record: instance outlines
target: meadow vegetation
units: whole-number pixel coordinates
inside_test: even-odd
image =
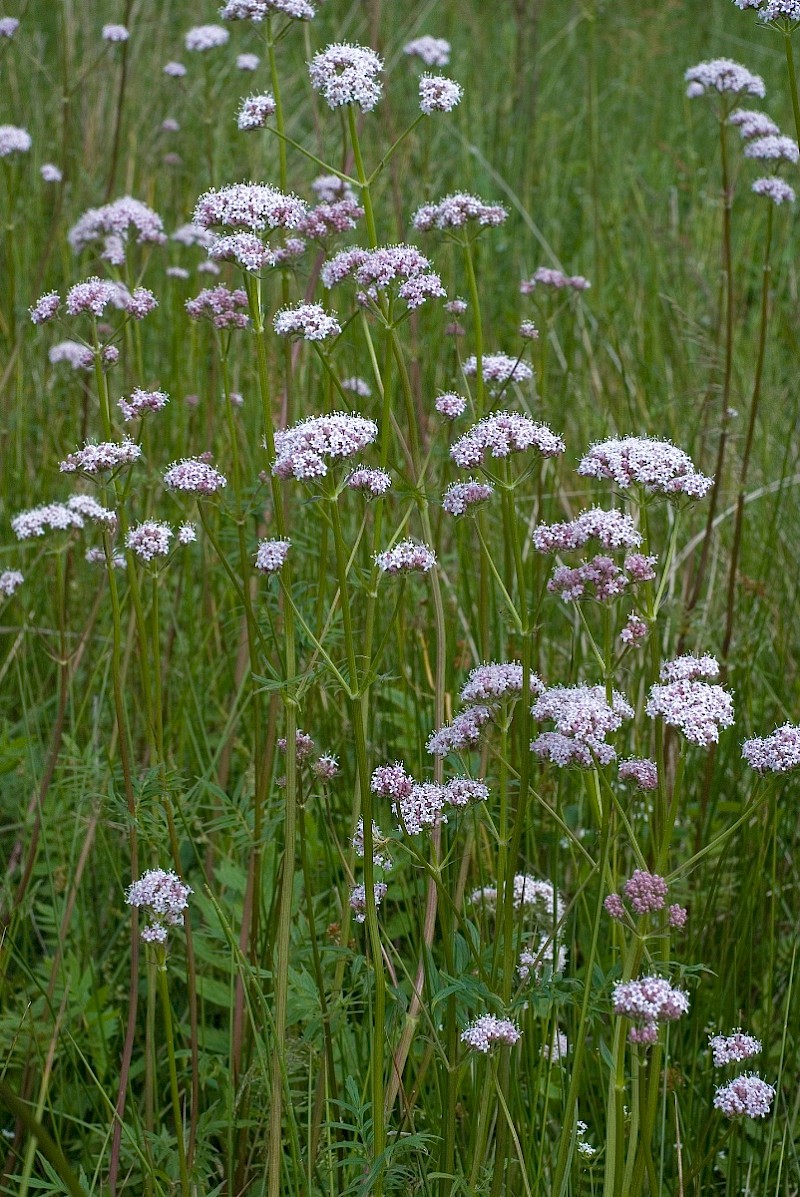
[[[798,941],[798,462],[796,186],[800,120],[793,60],[798,0],[568,0],[162,0],[7,1],[0,18],[0,345],[0,911],[0,1191],[9,1194],[361,1197],[789,1196],[800,1192]]]

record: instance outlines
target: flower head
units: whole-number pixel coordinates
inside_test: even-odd
[[[787,722],[765,738],[758,737],[745,741],[742,747],[742,757],[750,767],[760,773],[785,773],[800,766],[800,727]]]
[[[320,341],[339,336],[342,330],[335,316],[327,313],[320,304],[301,303],[295,307],[282,309],[274,316],[273,325],[276,333],[281,336],[298,336],[307,341]]]
[[[206,229],[216,226],[260,232],[271,231],[279,228],[290,229],[298,228],[307,210],[307,205],[301,200],[266,184],[242,182],[208,190],[197,200],[193,218],[195,223]]]
[[[480,665],[472,670],[460,693],[461,702],[468,705],[498,703],[510,698],[515,699],[521,695],[523,684],[523,667],[518,661],[496,662]],[[531,671],[529,682],[529,691],[532,696],[537,697],[544,693],[546,688],[537,675]]]
[[[748,140],[744,147],[744,157],[760,160],[785,161],[795,164],[800,160],[800,148],[795,140],[787,136],[770,134],[766,136],[758,137]]]
[[[207,24],[191,28],[186,34],[184,41],[187,51],[196,52],[203,52],[223,46],[228,42],[230,35],[229,31],[221,26],[213,24]]]
[[[403,53],[408,56],[417,57],[427,66],[445,67],[450,63],[451,45],[446,39],[425,35],[406,43],[403,48]]]
[[[147,391],[140,388],[135,388],[128,399],[121,398],[118,402],[118,406],[126,422],[139,418],[150,412],[156,412],[162,410],[169,401],[169,396],[164,392],[159,390]]]
[[[647,1044],[656,1042],[659,1023],[676,1020],[689,1011],[689,997],[684,991],[672,987],[666,979],[658,976],[647,976],[615,985],[612,998],[614,1013],[631,1019],[636,1025],[629,1031],[629,1037],[632,1042]]]
[[[591,283],[584,277],[579,275],[569,276],[559,269],[546,267],[539,267],[529,279],[523,281],[520,285],[521,294],[530,294],[538,287],[545,287],[557,290],[570,290],[580,292],[590,289]]]
[[[534,547],[539,552],[559,552],[572,551],[583,547],[590,540],[597,540],[603,547],[611,549],[635,548],[641,545],[642,538],[632,519],[628,514],[618,510],[605,510],[597,506],[585,511],[570,521],[552,524],[540,524],[534,530],[532,538]]]
[[[446,196],[436,203],[423,205],[415,213],[412,219],[413,226],[419,231],[460,229],[473,221],[479,228],[500,226],[507,218],[509,213],[502,205],[486,203],[477,196],[468,193],[458,192]],[[453,314],[463,314],[462,310]]]
[[[239,130],[248,131],[265,127],[269,117],[276,113],[276,103],[273,95],[269,93],[259,95],[253,95],[242,99],[237,116],[237,123]]]
[[[216,287],[202,290],[196,297],[185,302],[186,311],[192,319],[209,319],[216,329],[245,328],[249,323],[247,294],[243,289],[230,290],[222,284]]]
[[[489,484],[471,479],[465,482],[454,482],[447,489],[442,499],[442,507],[449,514],[457,517],[462,516],[476,506],[489,500],[494,492],[494,488]]]
[[[0,158],[9,157],[19,154],[26,153],[31,149],[32,141],[29,133],[23,128],[10,125],[0,125]]]
[[[19,570],[5,570],[0,575],[0,595],[7,597],[12,597],[18,588],[24,583],[24,575]]]
[[[735,61],[725,58],[719,58],[700,63],[686,70],[684,77],[688,85],[687,94],[691,99],[710,91],[722,94],[739,95],[746,94],[764,98],[766,89],[763,79]]]
[[[682,494],[692,498],[702,498],[712,486],[713,480],[698,473],[688,455],[668,441],[651,438],[630,436],[623,438],[613,438],[593,445],[580,461],[577,471],[581,475],[612,481],[623,490],[637,484],[648,492],[662,494],[670,497]]]
[[[263,539],[259,544],[255,562],[255,567],[258,572],[267,574],[280,572],[285,562],[291,545],[291,540],[271,539]]]
[[[665,907],[668,888],[666,880],[659,875],[636,869],[629,880],[625,883],[624,892],[635,912],[640,915],[659,911]]]
[[[747,1074],[738,1077],[717,1089],[714,1099],[714,1108],[718,1109],[727,1117],[731,1119],[744,1116],[751,1118],[766,1118],[770,1112],[771,1106],[775,1096],[775,1089],[757,1075]]]
[[[654,761],[644,758],[628,758],[620,761],[618,769],[619,780],[629,780],[634,781],[639,789],[646,791],[651,791],[658,788],[658,777],[657,766]]]
[[[382,469],[374,469],[360,468],[355,470],[348,476],[346,484],[351,489],[360,491],[368,497],[378,497],[383,495],[391,488],[392,480],[388,472]]]
[[[187,458],[172,463],[165,472],[163,480],[165,485],[169,490],[202,495],[208,495],[216,493],[227,485],[227,478],[207,462],[199,458]]]
[[[754,138],[759,138],[779,134],[779,127],[767,114],[760,111],[740,108],[733,111],[728,118],[728,124],[739,129],[740,135],[744,141]]]
[[[126,535],[125,544],[140,560],[147,564],[159,557],[166,557],[169,553],[173,531],[169,524],[154,520],[147,520],[139,523],[130,529]]]
[[[40,174],[44,183],[57,183],[62,182],[63,174],[60,168],[56,165],[52,163],[44,163],[40,168]]]
[[[701,657],[685,656],[663,664],[661,670],[662,684],[655,684],[651,687],[645,710],[650,718],[662,717],[669,725],[676,727],[693,743],[706,747],[718,742],[720,729],[732,726],[734,721],[733,704],[730,696],[722,686],[698,680],[703,677],[716,677],[719,668],[714,658],[707,656]]]
[[[796,198],[795,190],[782,179],[776,176],[769,176],[755,180],[750,188],[753,192],[770,200],[777,205],[784,203],[794,203]]]
[[[60,462],[60,471],[66,473],[78,472],[90,475],[116,470],[125,465],[129,465],[141,458],[142,450],[138,444],[126,437],[122,442],[87,443],[84,447],[70,454]]]
[[[536,423],[528,417],[517,413],[500,411],[485,417],[454,443],[450,452],[455,463],[464,469],[480,465],[487,454],[494,458],[505,458],[511,454],[535,447],[543,456],[550,457],[565,452],[564,442],[545,425]]]
[[[555,732],[541,736],[530,747],[535,753],[560,765],[575,763],[588,767],[597,759],[602,764],[607,764],[617,756],[614,748],[606,742],[606,736],[618,730],[625,720],[633,718],[633,709],[616,689],[609,704],[604,686],[580,684],[575,686],[555,686],[545,690],[531,709],[532,717],[538,721],[546,720],[555,722]]]
[[[193,891],[180,880],[177,874],[159,869],[150,869],[130,885],[126,893],[126,901],[129,906],[143,909],[150,922],[142,932],[142,938],[147,942],[165,942],[167,929],[179,925],[183,920],[183,913],[188,907],[188,898]]]
[[[134,235],[136,244],[162,244],[167,240],[161,217],[146,204],[130,196],[125,196],[98,208],[88,209],[71,228],[68,233],[68,242],[76,254],[99,240],[104,245],[102,257],[115,265],[124,265],[126,244]]]
[[[371,111],[381,98],[382,88],[379,77],[383,69],[383,61],[375,52],[366,47],[348,43],[334,43],[315,55],[308,65],[311,84],[315,90],[321,92],[329,106],[333,108],[349,104],[356,105],[366,112]]]
[[[512,1046],[521,1039],[521,1032],[514,1022],[505,1018],[499,1018],[494,1015],[489,1014],[478,1017],[460,1034],[461,1041],[471,1048],[484,1054],[488,1054],[493,1047],[505,1045]]]
[[[430,547],[409,538],[399,543],[390,549],[375,555],[375,563],[383,573],[394,574],[413,572],[428,572],[436,565],[436,555]]]
[[[20,22],[17,18],[9,17],[2,17],[0,20],[0,36],[9,39],[14,37],[19,27]]]
[[[328,471],[328,460],[335,461],[358,454],[377,438],[378,430],[376,423],[360,416],[343,413],[333,413],[329,415],[309,418],[275,435],[276,459],[272,468],[277,477],[304,480],[325,476]]]
[[[419,84],[419,93],[420,109],[423,114],[428,115],[438,112],[451,112],[460,102],[464,92],[460,84],[445,77],[425,74],[421,78]]]
[[[484,381],[491,387],[501,389],[511,382],[521,383],[533,379],[533,370],[526,362],[503,353],[484,354],[482,361],[482,374]],[[463,367],[464,373],[467,377],[477,377],[477,357],[473,355],[465,360]]]
[[[350,906],[354,913],[355,921],[361,923],[365,923],[367,910],[366,892],[364,884],[358,884],[351,891],[349,902]],[[374,900],[376,907],[380,905],[386,895],[388,888],[384,882],[378,882],[373,885]]]
[[[462,396],[453,392],[445,392],[436,397],[434,406],[437,411],[447,419],[452,420],[457,418],[463,414],[467,407],[466,399]]]
[[[451,723],[442,726],[429,737],[426,750],[433,755],[446,756],[453,752],[460,752],[473,747],[479,742],[482,728],[493,719],[493,710],[486,705],[474,705],[455,716]]]
[[[717,1035],[710,1037],[709,1046],[712,1052],[712,1059],[714,1067],[718,1068],[726,1066],[732,1063],[740,1063],[762,1052],[762,1042],[738,1028],[728,1036]]]
[[[118,24],[105,24],[102,28],[102,39],[111,43],[121,43],[127,41],[131,35],[128,30],[124,25]]]
[[[314,5],[307,0],[227,0],[220,10],[220,18],[227,20],[250,20],[257,23],[274,14],[286,16],[300,20],[310,20],[316,15]]]

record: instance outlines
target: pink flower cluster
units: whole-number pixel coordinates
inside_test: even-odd
[[[461,691],[460,698],[463,704],[491,704],[518,697],[522,693],[523,675],[523,666],[518,662],[494,662],[481,665],[473,669]],[[529,681],[531,695],[537,697],[545,692],[545,687],[538,675],[532,672]]]
[[[643,561],[656,562],[656,557],[645,558],[637,554],[626,559],[622,569],[608,556],[598,555],[574,568],[563,566],[556,567],[547,585],[548,592],[558,594],[567,602],[574,602],[583,599],[593,599],[600,602],[607,602],[624,593],[628,587],[642,580],[639,564]],[[629,569],[629,562],[633,562],[633,568]],[[651,566],[649,576],[653,576]]]
[[[299,226],[299,230],[304,236],[321,241],[330,235],[345,232],[355,229],[359,220],[364,217],[364,208],[351,198],[343,198],[328,202],[321,202],[308,212]]]
[[[779,134],[779,127],[767,114],[760,111],[739,108],[733,111],[728,118],[728,124],[739,129],[740,135],[744,141],[754,138],[760,138]]]
[[[766,737],[758,737],[745,741],[742,747],[742,756],[751,768],[760,773],[785,773],[800,766],[800,727],[787,722]]]
[[[364,884],[357,884],[351,891],[349,902],[350,906],[354,913],[355,921],[359,923],[364,923],[366,919],[367,909],[366,890]],[[373,884],[374,901],[376,907],[380,906],[387,893],[388,887],[384,882],[377,882]]]
[[[703,498],[713,484],[713,480],[695,471],[694,465],[688,455],[668,441],[651,438],[633,437],[613,438],[594,445],[580,461],[577,472],[582,475],[612,481],[625,490],[636,484],[649,492],[672,496],[682,494],[695,499]]]
[[[759,1040],[738,1028],[728,1036],[716,1035],[710,1038],[709,1045],[712,1052],[712,1059],[714,1067],[720,1068],[733,1063],[740,1063],[761,1053],[762,1045]]]
[[[292,230],[299,227],[307,211],[307,205],[300,199],[266,184],[241,182],[217,188],[213,188],[201,195],[196,204],[193,217],[195,223],[206,229],[219,226],[256,232],[270,231],[280,228]]]
[[[271,92],[242,98],[237,115],[237,126],[242,131],[249,131],[264,128],[268,120],[276,111],[276,105],[274,97]]]
[[[428,572],[436,565],[436,556],[433,550],[428,546],[407,538],[390,549],[375,555],[375,563],[382,572],[389,574],[396,574],[420,571]]]
[[[508,217],[508,211],[501,205],[487,204],[477,196],[468,193],[458,192],[446,196],[436,203],[423,205],[414,214],[412,220],[413,226],[419,231],[460,229],[473,220],[480,227],[495,227],[503,223]]]
[[[333,413],[325,416],[311,417],[275,434],[276,459],[271,470],[277,477],[304,480],[325,476],[329,471],[326,459],[337,460],[355,455],[374,442],[378,434],[377,423],[364,417],[343,413]]]
[[[130,196],[124,196],[112,202],[86,211],[68,232],[67,239],[74,252],[78,253],[98,241],[102,241],[104,246],[102,257],[113,265],[123,265],[125,261],[125,251],[130,235],[135,232],[136,244],[163,244],[167,240],[161,217],[146,204]]]
[[[800,160],[800,148],[795,140],[787,136],[772,134],[748,140],[744,148],[744,157],[760,160],[785,161],[795,164]]]
[[[639,789],[646,791],[651,791],[658,788],[658,774],[656,762],[645,758],[627,758],[619,762],[618,775],[621,780],[633,780]]]
[[[712,685],[698,678],[717,676],[718,666],[714,658],[707,656],[701,657],[685,656],[663,664],[661,670],[662,684],[654,684],[650,690],[645,710],[650,718],[663,718],[668,724],[677,728],[693,743],[705,747],[718,742],[720,730],[734,724],[733,704],[730,696],[721,685]]]
[[[142,937],[145,941],[162,943],[166,940],[168,928],[179,925],[188,906],[188,898],[193,891],[181,881],[175,873],[157,869],[150,869],[130,885],[126,893],[126,901],[129,906],[143,909],[150,922],[142,931]]]
[[[417,835],[446,821],[446,812],[448,808],[462,809],[476,802],[487,801],[488,789],[482,781],[466,777],[456,777],[445,785],[429,782],[417,783],[399,763],[375,769],[371,781],[371,789],[377,796],[390,798],[394,815],[399,819],[400,830],[409,835]]]
[[[534,547],[538,552],[571,551],[581,548],[590,540],[598,540],[604,547],[615,549],[640,547],[642,538],[630,515],[621,511],[594,507],[581,513],[570,521],[552,524],[540,524],[534,530],[532,538]]]
[[[162,410],[169,401],[169,396],[164,392],[159,390],[147,391],[140,388],[135,388],[128,399],[121,398],[118,402],[118,406],[125,421],[128,422],[141,417],[150,412],[156,412]]]
[[[356,297],[361,304],[377,303],[380,292],[394,287],[396,294],[412,310],[418,308],[429,298],[444,297],[445,292],[438,274],[432,271],[430,260],[414,246],[400,244],[368,250],[352,247],[341,251],[325,263],[320,273],[323,284],[328,290],[352,276],[360,289]]]
[[[79,472],[89,475],[115,470],[139,460],[143,454],[140,446],[130,439],[126,438],[121,442],[87,443],[84,447],[68,455],[59,465],[60,471],[67,473]]]
[[[5,570],[0,575],[0,595],[7,597],[12,597],[24,580],[23,574],[17,570]]]
[[[493,719],[493,711],[488,706],[476,705],[456,715],[450,724],[444,725],[428,737],[427,750],[432,755],[446,756],[452,752],[458,752],[473,747],[478,743],[482,728]]]
[[[796,197],[795,191],[788,183],[776,176],[758,178],[753,182],[751,189],[754,193],[764,197],[779,205],[785,202],[794,204]]]
[[[227,478],[202,458],[187,458],[170,464],[163,477],[164,485],[170,490],[205,495],[213,494],[227,486]]]
[[[569,276],[559,269],[540,267],[534,273],[530,279],[523,281],[520,285],[521,294],[531,294],[539,285],[560,290],[567,289],[580,292],[589,289],[592,284],[584,277],[579,275]]]
[[[740,1076],[717,1089],[714,1099],[714,1108],[719,1109],[728,1119],[744,1116],[752,1118],[766,1118],[770,1112],[771,1106],[775,1096],[775,1089],[757,1075],[750,1074]]]
[[[457,418],[463,414],[466,408],[466,399],[462,396],[453,392],[446,392],[439,395],[435,401],[435,407],[438,412],[446,418],[452,420]]]
[[[360,468],[355,470],[348,476],[346,484],[350,489],[362,491],[368,497],[379,497],[385,494],[391,487],[392,482],[389,473],[382,469],[374,469]]]
[[[463,516],[469,510],[479,504],[488,501],[494,492],[494,488],[489,483],[481,483],[473,479],[463,482],[455,482],[448,487],[442,499],[442,507],[447,513],[456,517]]]
[[[221,285],[217,287],[207,287],[192,299],[187,299],[186,309],[192,320],[210,320],[215,328],[247,328],[250,318],[247,313],[247,292],[240,289],[232,292],[228,287]]]
[[[637,914],[644,914],[658,911],[664,908],[668,889],[667,881],[659,875],[636,869],[624,886],[624,892]]]
[[[503,388],[511,382],[521,383],[533,379],[533,370],[527,363],[504,353],[499,352],[483,355],[481,366],[483,379],[488,384],[495,388]],[[477,357],[473,355],[466,359],[463,365],[464,374],[468,377],[477,377]]]
[[[596,758],[601,764],[607,764],[616,757],[615,749],[606,742],[606,737],[619,729],[625,720],[633,718],[634,711],[618,691],[613,691],[611,704],[607,701],[605,687],[581,684],[573,687],[555,686],[545,690],[531,709],[532,716],[536,721],[550,720],[555,723],[555,732],[544,734],[532,743],[531,750],[537,755],[560,766],[575,763],[589,768]]]
[[[208,249],[210,258],[215,261],[231,261],[237,264],[241,269],[255,273],[278,264],[278,253],[262,242],[253,232],[239,232],[223,236],[212,235]],[[217,288],[221,293],[225,288]],[[245,327],[240,322],[237,327]]]
[[[534,446],[545,457],[555,456],[565,451],[564,442],[546,425],[536,423],[528,417],[517,413],[500,411],[485,417],[454,443],[449,454],[460,468],[469,468],[481,465],[487,452],[494,458],[504,458],[513,453],[522,452]]]
[[[514,1022],[505,1018],[499,1018],[495,1015],[487,1014],[479,1017],[470,1024],[461,1034],[461,1041],[471,1048],[484,1054],[488,1054],[493,1047],[506,1045],[512,1046],[518,1042],[521,1037],[521,1032]]]
[[[364,46],[348,43],[334,43],[315,55],[308,65],[310,81],[313,88],[321,93],[331,108],[352,104],[367,112],[372,110],[381,98],[382,86],[379,77],[383,69],[383,61],[374,51]]]
[[[620,983],[615,986],[612,999],[614,1012],[618,1015],[627,1017],[636,1024],[629,1032],[630,1041],[636,1043],[651,1044],[656,1042],[659,1023],[676,1020],[689,1011],[689,997],[684,991],[672,987],[666,979],[655,976],[646,976],[636,980]]]
[[[406,43],[403,48],[403,53],[408,56],[419,57],[426,66],[444,67],[450,63],[451,45],[446,39],[425,35]]]
[[[257,24],[271,15],[277,14],[300,20],[311,20],[316,14],[314,6],[307,0],[228,0],[220,10],[220,17],[225,20],[250,20]]]
[[[64,503],[47,503],[19,513],[11,519],[11,528],[19,541],[43,536],[48,530],[65,531],[73,528],[82,529],[87,519],[110,528],[116,527],[117,518],[114,512],[101,505],[92,496],[82,495],[74,495]]]
[[[419,80],[419,100],[421,112],[426,115],[430,115],[436,112],[451,112],[460,102],[463,96],[463,90],[460,84],[453,80],[445,77],[428,74],[424,74]]]
[[[686,93],[691,99],[703,95],[708,91],[738,95],[747,94],[763,98],[766,90],[763,79],[735,61],[725,58],[719,58],[700,63],[686,70],[684,77],[688,85]]]
[[[267,574],[279,572],[285,563],[291,544],[291,540],[271,539],[263,539],[259,544],[255,561],[255,567],[258,572]]]
[[[339,336],[342,330],[337,319],[318,304],[301,303],[295,307],[282,309],[276,313],[272,325],[279,336],[298,336],[307,341],[316,342]]]
[[[148,520],[139,523],[131,528],[126,535],[125,544],[141,561],[147,564],[160,557],[166,557],[170,550],[170,542],[173,536],[173,531],[170,525],[162,521]]]

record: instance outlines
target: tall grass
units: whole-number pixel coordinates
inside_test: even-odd
[[[25,581],[0,603],[0,802],[4,832],[0,962],[4,1193],[163,1194],[466,1195],[793,1194],[799,1190],[796,775],[758,775],[741,757],[741,742],[796,718],[798,467],[793,211],[750,192],[760,172],[709,97],[685,98],[684,68],[727,55],[766,79],[764,108],[785,131],[795,127],[784,40],[730,3],[482,3],[478,0],[326,1],[313,21],[227,22],[228,44],[198,53],[183,48],[190,26],[218,20],[214,4],[22,3],[15,37],[1,38],[2,122],[29,130],[31,151],[1,159],[4,225],[0,311],[0,571],[21,569]],[[256,277],[225,261],[211,278],[201,245],[127,245],[124,267],[100,260],[98,243],[75,254],[66,235],[86,210],[128,193],[158,213],[168,234],[188,222],[203,192],[248,178],[316,202],[311,184],[324,168],[348,178],[364,212],[357,226]],[[657,565],[655,579],[609,603],[567,602],[546,587],[558,560],[533,548],[532,531],[597,505],[629,514]],[[623,694],[633,712],[579,768],[545,763],[529,744],[553,725],[519,696],[542,687],[592,685]],[[627,434],[671,439],[715,485],[697,502],[618,488],[575,471],[592,443]],[[644,711],[662,664],[681,653],[716,654],[737,721],[703,748]],[[462,314],[433,297],[411,312],[391,288],[365,307],[348,281],[326,291],[319,271],[340,247],[417,244]],[[376,421],[373,443],[309,483],[272,473],[281,431],[304,419],[343,410]],[[339,40],[373,46],[384,57],[383,95],[372,112],[331,107],[309,86],[307,60]],[[463,775],[485,782],[489,795],[410,835],[373,771],[394,762],[433,787]],[[742,1070],[713,1068],[708,1037],[741,1027],[764,1044],[753,1066],[776,1091],[768,1117],[728,1119],[714,1105],[715,1090]],[[27,307],[94,274],[153,289],[159,308],[139,322],[117,311],[34,326]],[[449,451],[479,418],[503,409],[531,418],[564,439],[564,453],[529,450],[460,470]],[[516,688],[463,751],[432,755],[427,740],[460,713],[469,672],[484,662],[519,662]],[[688,1012],[659,1026],[655,1043],[630,1042],[632,1021],[614,1013],[615,985],[646,975],[663,976],[688,996]],[[452,42],[448,75],[465,88],[458,108],[419,119],[418,63],[402,47],[424,33]],[[117,513],[116,527],[87,526],[19,541],[10,526],[18,511],[88,493]],[[149,869],[173,870],[192,891],[162,944],[141,941],[149,914],[125,903],[129,885]],[[417,233],[412,213],[458,190],[508,210],[498,227]],[[670,926],[663,911],[612,919],[604,904],[639,868],[664,877],[688,921]],[[118,440],[131,429],[143,458],[98,484],[60,472],[58,463],[86,441]],[[196,539],[147,564],[124,545],[127,531],[143,519],[196,524]],[[242,289],[248,327],[222,330],[188,317],[185,302],[218,283]],[[276,311],[313,301],[336,313],[342,334],[314,343],[275,335]],[[199,499],[163,485],[173,460],[208,454],[226,487]],[[485,469],[496,490],[477,512],[456,518],[441,506],[445,488]],[[436,552],[434,569],[384,574],[374,557],[410,537]],[[520,1039],[481,1053],[461,1037],[483,1015],[512,1020]],[[167,407],[125,427],[116,404],[138,387],[170,393]],[[270,91],[277,104],[265,130],[237,130],[239,98]],[[344,484],[355,464],[389,470],[391,490],[371,500]],[[589,278],[591,289],[519,288],[541,265]],[[493,385],[486,356],[502,350],[533,369],[533,378]],[[618,777],[619,759],[654,759],[659,786],[644,792]],[[91,370],[50,362],[47,350],[65,337],[87,341]],[[291,540],[284,567],[268,575],[253,568],[263,539]],[[633,605],[649,627],[644,644],[627,650],[618,636]],[[434,405],[449,390],[466,397],[466,413],[450,423]],[[104,321],[117,330],[118,365],[103,369]],[[126,23],[128,42],[103,41],[103,20]],[[236,67],[242,52],[260,56],[254,74]],[[41,180],[43,162],[59,166],[61,183]],[[186,63],[185,78],[163,74],[168,60]],[[522,320],[536,321],[538,340],[519,337]]]

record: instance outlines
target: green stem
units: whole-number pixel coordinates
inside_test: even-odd
[[[190,1197],[190,1187],[183,1135],[183,1127],[178,1084],[172,1019],[167,976],[166,957],[162,947],[161,958],[158,962],[158,975],[168,1059],[171,1095],[173,1108],[182,1197]]]
[[[791,34],[787,27],[784,31],[784,44],[787,66],[791,99],[797,138],[800,143],[800,101],[798,97],[798,93]]]

